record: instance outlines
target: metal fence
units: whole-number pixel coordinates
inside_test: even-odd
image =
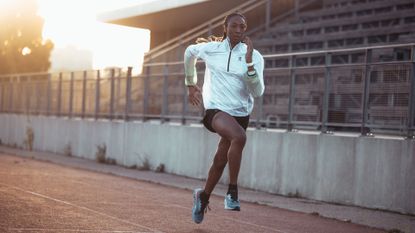
[[[266,66],[264,77],[266,88],[264,95],[256,99],[250,125],[257,128],[284,128],[290,131],[298,129],[320,130],[325,133],[333,131],[352,131],[367,135],[375,133],[399,135],[413,138],[415,121],[415,65],[414,44],[408,44],[283,54],[264,55]],[[144,65],[142,74],[133,76],[131,68],[63,73],[24,74],[0,76],[0,112],[7,113],[62,116],[67,117],[79,117],[133,120],[138,119],[144,120],[157,119],[163,121],[176,121],[183,124],[200,122],[203,114],[203,108],[191,106],[187,102],[187,91],[184,85],[183,61],[168,63],[149,63]],[[199,84],[203,84],[204,62],[197,63]]]

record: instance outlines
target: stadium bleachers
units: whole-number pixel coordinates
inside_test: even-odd
[[[327,49],[352,47],[407,42],[415,37],[415,2],[412,0],[396,0],[392,1],[384,0],[367,0],[355,1],[351,0],[349,1],[325,1],[322,9],[305,12],[301,12],[298,17],[290,21],[281,23],[276,25],[262,35],[255,39],[255,43],[261,52],[265,53],[273,53],[294,52]]]
[[[415,0],[397,0],[393,1],[381,0],[328,0],[323,2],[322,8],[309,11],[299,12],[297,16],[274,25],[267,31],[255,38],[255,47],[264,54],[283,54],[366,47],[415,42]],[[287,123],[290,114],[287,108],[290,96],[290,85],[291,79],[295,79],[292,122],[312,124],[322,121],[322,110],[324,95],[324,86],[326,71],[322,66],[328,65],[324,54],[312,54],[310,55],[297,55],[293,61],[293,56],[278,57],[274,59],[266,59],[266,67],[275,71],[267,72],[265,80],[267,88],[263,100],[263,114],[269,125],[281,126],[280,123]],[[363,50],[346,51],[331,54],[330,65],[350,65],[344,68],[338,67],[330,70],[329,103],[328,122],[334,125],[339,123],[353,125],[363,121],[363,102],[365,90],[365,67],[358,65],[365,62],[367,51]],[[372,124],[387,125],[401,125],[407,123],[411,66],[405,65],[372,65],[368,74],[370,88],[368,88],[368,122]],[[370,51],[370,62],[376,63],[394,61],[410,61],[411,48],[384,48]],[[290,67],[310,67],[311,69],[297,71],[293,76],[288,70],[282,71],[277,69]]]

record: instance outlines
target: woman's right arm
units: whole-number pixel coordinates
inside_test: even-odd
[[[193,105],[200,105],[201,103],[201,91],[199,87],[197,85],[197,73],[196,66],[197,58],[201,58],[201,50],[205,44],[206,43],[199,43],[201,44],[196,44],[188,46],[184,54],[184,58],[185,80],[185,84],[188,88],[188,94],[189,102]]]
[[[185,85],[188,86],[193,86],[197,84],[197,76],[196,63],[198,58],[201,58],[201,50],[206,43],[202,43],[198,44],[194,44],[187,47],[184,54],[184,60],[185,80]]]

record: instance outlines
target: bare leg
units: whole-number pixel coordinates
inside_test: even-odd
[[[229,168],[229,172],[230,184],[237,185],[238,177],[242,156],[242,152],[246,142],[246,135],[245,131],[232,116],[224,112],[218,112],[214,117],[212,121],[212,126],[219,135],[223,138],[227,139],[230,143],[230,145],[227,154],[228,164]]]
[[[204,191],[209,195],[211,194],[214,188],[218,182],[228,161],[227,156],[228,151],[231,143],[226,139],[222,137],[218,145],[218,146],[214,159],[213,163],[210,168],[207,180],[205,186]]]

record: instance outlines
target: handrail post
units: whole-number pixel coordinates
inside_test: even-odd
[[[24,83],[25,90],[24,91],[26,99],[25,110],[26,114],[29,115],[30,115],[31,107],[31,95],[30,97],[31,93],[31,77],[29,76],[24,76],[26,77],[26,81]]]
[[[110,107],[109,117],[111,120],[114,119],[114,109],[115,91],[115,71],[116,70],[112,69],[110,71],[110,101],[109,105],[110,103],[109,109]]]
[[[211,36],[213,33],[212,23],[210,22],[208,26],[207,37]]]
[[[327,126],[328,120],[329,98],[330,85],[331,73],[331,62],[332,54],[330,53],[326,53],[325,58],[325,82],[323,99],[322,112],[321,132],[324,133],[332,133],[328,130]]]
[[[372,49],[366,49],[365,66],[364,85],[363,102],[362,109],[363,107],[362,116],[361,135],[364,136],[373,136],[373,135],[370,131],[370,130],[367,126],[367,122],[369,118],[368,116],[369,100],[370,88],[369,90],[370,85],[371,71],[372,53]]]
[[[131,108],[131,93],[132,75],[132,67],[128,67],[126,81],[126,93],[125,100],[126,98],[125,104],[124,121],[128,121],[129,120],[129,116]]]
[[[295,17],[294,15],[295,19],[298,19],[298,17],[300,9],[300,5],[299,0],[295,0],[294,3],[295,4],[294,8],[296,9],[294,9],[295,13],[294,11]]]
[[[71,72],[70,85],[69,102],[69,117],[70,119],[73,115],[73,105],[74,89],[74,72]]]
[[[81,117],[83,118],[85,117],[86,107],[86,100],[87,78],[87,71],[84,71],[83,74],[82,91],[82,110]]]
[[[147,121],[146,116],[148,113],[148,106],[149,90],[150,86],[149,84],[151,72],[151,67],[149,66],[148,65],[146,71],[146,75],[143,79],[144,94],[143,99],[143,121]]]
[[[12,87],[10,102],[11,109],[12,111],[10,112],[15,113],[17,113],[17,105],[15,100],[14,101],[15,97],[14,93],[18,91],[15,90],[15,86],[14,84],[16,84],[16,89],[19,82],[16,78],[16,80],[12,80],[14,81],[14,83],[12,82]],[[15,99],[17,100],[19,99],[17,98]]]
[[[268,31],[270,27],[271,15],[272,5],[270,4],[272,4],[271,0],[266,0],[265,9],[265,25],[266,31]]]
[[[256,126],[256,129],[261,129],[262,125],[261,127],[261,121],[263,114],[263,95],[261,96],[257,98],[256,97],[256,101],[258,108],[257,106],[257,111],[256,124],[255,122]]]
[[[5,97],[5,93],[6,87],[5,89],[6,83],[6,81],[0,81],[1,85],[1,91],[0,108],[1,112],[0,110],[1,113],[5,113],[5,106],[4,108],[5,104],[4,105]]]
[[[185,86],[183,81],[182,88],[183,86],[183,99],[182,116],[182,124],[185,125],[186,123],[186,117],[188,110],[188,96],[187,92],[188,92],[186,84]]]
[[[45,101],[47,101],[46,106],[46,115],[50,115],[51,107],[51,97],[52,99],[51,90],[51,80],[52,76],[49,72],[47,80],[47,92],[46,96],[47,100]]]
[[[186,117],[188,110],[188,102],[187,91],[187,87],[184,83],[184,79],[181,83],[182,88],[183,92],[183,98],[182,113],[182,117],[181,121],[182,125],[185,125],[186,123]],[[184,51],[184,45],[182,40],[180,40],[180,51]],[[184,66],[182,66],[181,71],[183,74],[184,72]],[[182,53],[178,55],[181,56],[179,57],[183,56],[183,53]]]
[[[0,81],[1,86],[0,84],[1,91],[0,92],[1,93],[0,98],[0,112],[3,113],[4,109],[3,109],[4,93],[5,88],[4,87],[4,83],[6,82]]]
[[[61,107],[62,91],[62,72],[60,72],[59,75],[58,88],[57,105],[57,111],[56,115],[59,116],[60,116],[61,112]]]
[[[296,57],[295,56],[291,56],[289,65],[290,71],[290,84],[289,95],[288,114],[288,120],[287,131],[290,132],[294,131],[294,127],[292,122],[293,120],[293,108],[295,100],[295,69],[294,69],[296,61]]]
[[[414,125],[415,123],[415,76],[415,45],[411,46],[411,68],[412,72],[410,74],[410,81],[409,100],[408,112],[407,131],[407,138],[410,139],[415,139],[414,129],[415,127]]]
[[[1,85],[2,90],[1,91],[1,103],[0,101],[1,107],[1,112],[3,113],[7,112],[5,110],[5,103],[4,103],[6,99],[5,94],[6,86],[7,82],[5,81],[3,81]]]
[[[36,85],[36,89],[37,89],[35,93],[39,93],[35,96],[37,96],[36,101],[36,110],[35,108],[36,112],[35,111],[36,115],[41,115],[41,101],[43,96],[42,88],[43,80],[39,80]],[[42,94],[40,94],[41,92]]]
[[[100,81],[101,79],[100,74],[100,70],[97,70],[96,88],[95,103],[95,119],[97,120],[99,118],[100,108]]]
[[[161,123],[163,123],[166,121],[169,110],[168,109],[168,66],[169,65],[165,64],[163,70],[163,79],[162,98],[162,106],[161,119]]]

